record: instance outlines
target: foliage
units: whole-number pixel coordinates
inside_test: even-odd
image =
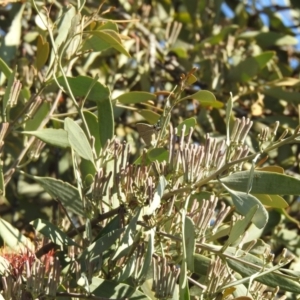
[[[7,4],[7,18],[1,25],[7,32],[0,42],[2,98],[0,145],[2,163],[0,169],[0,234],[3,246],[0,254],[1,299],[104,299],[167,299],[275,299],[282,296],[293,300],[300,293],[299,272],[295,271],[299,265],[298,217],[300,181],[297,175],[300,128],[298,124],[298,69],[290,66],[291,58],[297,59],[299,54],[292,48],[297,42],[291,29],[285,26],[277,13],[280,7],[257,8],[238,1],[191,1],[173,2],[157,0],[148,5],[138,1],[112,1],[99,6],[98,1],[76,1],[68,3],[35,1]],[[221,10],[225,2],[234,12],[234,19],[227,18]],[[266,28],[259,17],[262,12],[270,19],[270,28]],[[299,15],[300,5],[292,0],[294,15]]]

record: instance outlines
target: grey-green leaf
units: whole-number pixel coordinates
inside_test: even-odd
[[[126,284],[116,282],[102,279],[101,278],[93,277],[90,286],[90,292],[99,297],[109,299],[124,299],[126,298],[132,300],[149,300],[149,299],[146,295],[130,286]]]
[[[69,118],[66,118],[65,121],[64,126],[67,133],[69,143],[76,153],[83,158],[90,161],[94,164],[93,154],[90,143],[89,143],[87,138],[85,134],[81,128],[76,122]]]
[[[252,206],[244,218],[241,220],[236,221],[236,222],[233,226],[230,231],[229,236],[223,247],[223,249],[225,249],[229,246],[231,245],[239,239],[245,232],[250,223],[254,216],[258,208],[258,206]]]
[[[259,200],[250,194],[233,190],[222,184],[227,191],[228,191],[231,196],[237,212],[244,216],[246,216],[249,211],[253,207],[257,206],[258,208],[253,218],[252,217],[252,221],[259,229],[263,228],[266,224],[268,220],[268,213],[264,207]]]
[[[83,211],[82,202],[79,194],[78,189],[66,182],[52,178],[48,177],[41,177],[33,176],[34,180],[41,184],[41,185],[45,190],[47,192],[56,200],[58,200],[63,204],[66,209],[71,211],[79,215],[83,216]]]
[[[185,233],[184,234],[185,238],[186,258],[187,265],[187,269],[192,272],[194,271],[194,257],[193,255],[195,251],[195,232],[194,223],[192,219],[190,217],[186,216],[185,218],[184,229]]]
[[[106,234],[91,244],[88,248],[83,251],[79,257],[79,261],[81,262],[81,271],[85,270],[87,266],[87,262],[92,262],[98,260],[100,260],[100,257],[104,251],[108,250],[115,242],[124,231],[124,228],[118,228],[120,229],[113,230],[110,232]]]
[[[300,180],[288,175],[278,173],[261,171],[254,171],[251,193],[256,194],[294,195],[300,195]],[[243,171],[234,173],[222,179],[222,183],[226,184],[226,186],[237,191],[247,191],[247,187],[250,175],[250,171]]]
[[[62,129],[46,128],[41,130],[33,131],[24,131],[21,133],[34,136],[38,138],[44,142],[51,145],[61,147],[63,148],[70,147],[70,144],[67,137],[67,132]]]
[[[112,260],[116,260],[125,255],[134,242],[134,238],[136,233],[137,221],[139,217],[141,210],[142,209],[138,209],[137,213],[133,217],[129,223],[126,227],[124,234],[121,240],[120,244],[113,257],[112,256]]]
[[[17,228],[13,227],[10,223],[1,218],[0,219],[0,235],[5,245],[11,249],[16,251],[17,252],[22,253],[22,251],[26,253],[26,249],[28,249],[32,251],[34,251],[34,246],[30,240],[20,232]]]
[[[53,224],[45,220],[40,219],[36,219],[36,220],[30,222],[30,223],[35,229],[41,233],[46,237],[47,237],[54,243],[61,246],[69,246],[73,245],[79,247],[79,245],[75,243],[72,239],[68,237],[66,233]]]
[[[140,285],[145,279],[146,281],[146,276],[151,265],[152,260],[152,256],[154,252],[154,237],[155,231],[152,227],[149,231],[148,237],[147,252],[145,256],[145,258],[143,266],[138,276],[138,278]]]
[[[151,215],[155,213],[156,209],[157,209],[160,207],[161,199],[163,195],[165,188],[167,184],[167,181],[164,176],[160,176],[159,182],[153,198],[152,202],[150,202],[149,207],[146,207],[146,209],[144,212],[144,214]]]
[[[263,260],[253,255],[240,250],[237,255],[242,259],[237,260],[228,258],[226,260],[228,264],[232,269],[240,274],[244,277],[250,276],[256,273],[263,268],[264,264]],[[279,286],[281,290],[288,291],[296,294],[300,294],[300,285],[299,283],[288,278],[278,271],[272,272],[265,275],[259,277],[254,279],[268,286],[275,287]],[[230,246],[225,252],[225,254],[229,254],[231,256],[237,256],[236,248]],[[263,270],[266,271],[266,266]],[[246,263],[242,262],[245,261]]]

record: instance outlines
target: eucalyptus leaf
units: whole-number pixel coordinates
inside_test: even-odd
[[[102,29],[104,30],[94,31],[93,34],[106,43],[111,47],[116,49],[117,50],[121,53],[128,57],[130,57],[130,55],[124,47],[121,42],[120,36],[115,31],[108,29]]]
[[[91,135],[94,139],[94,146],[97,154],[99,154],[101,149],[101,145],[99,129],[98,119],[96,115],[95,114],[88,111],[84,111],[83,114],[90,133]]]
[[[98,124],[100,139],[100,143],[102,149],[105,145],[106,145],[107,141],[112,139],[114,135],[114,119],[112,103],[109,98],[108,98],[103,101],[103,100],[96,101],[97,106],[98,110]]]
[[[159,119],[160,119],[160,115],[152,110],[146,109],[141,109],[143,110],[138,110],[138,113],[145,118],[145,119],[148,123],[153,125],[154,124],[158,123]]]
[[[134,241],[134,238],[136,234],[137,230],[137,221],[141,212],[141,209],[138,209],[136,213],[132,218],[129,223],[125,228],[125,230],[124,234],[116,251],[112,258],[112,260],[116,260],[123,256],[128,252]]]
[[[116,241],[124,231],[124,228],[120,228],[111,231],[98,239],[94,242],[82,252],[79,256],[78,260],[80,261],[81,265],[81,271],[84,271],[87,267],[87,262],[91,263],[93,262],[95,263],[100,261],[101,255],[111,247]]]
[[[0,70],[2,71],[6,78],[9,78],[10,76],[13,72],[1,57],[0,60]]]
[[[126,264],[121,270],[120,274],[118,274],[117,278],[116,278],[118,282],[122,282],[126,280],[129,276],[131,276],[134,271],[136,267],[137,259],[137,257],[136,250],[130,257]]]
[[[37,137],[38,138],[44,142],[51,145],[56,146],[63,148],[70,147],[70,144],[67,138],[67,132],[62,129],[46,128],[41,130],[33,131],[23,131],[22,134],[25,134]]]
[[[186,240],[185,234],[186,232],[185,227],[186,217],[186,213],[183,209],[181,213],[182,223],[182,228],[181,226],[182,232],[182,260],[180,269],[179,282],[179,299],[182,300],[189,300],[190,298],[189,290],[188,286],[187,275],[188,272],[187,261]]]
[[[94,161],[92,149],[90,144],[85,134],[81,128],[76,122],[69,118],[66,118],[64,124],[64,128],[67,133],[67,137],[70,144],[73,150],[81,157],[94,163]]]
[[[45,101],[39,106],[39,109],[35,112],[33,116],[29,116],[31,117],[26,121],[25,126],[25,131],[31,131],[29,132],[35,131],[40,128],[42,120],[44,120],[49,113],[50,109],[50,103]]]
[[[164,148],[155,147],[155,148],[150,149],[147,153],[147,157],[151,162],[155,161],[159,162],[168,161],[169,155],[169,151]]]
[[[237,65],[231,69],[228,75],[229,80],[233,81],[242,82],[247,82],[249,81],[255,76],[265,67],[268,62],[272,60],[275,55],[275,52],[271,51],[267,51],[265,52],[260,54],[256,56],[248,57]]]
[[[45,64],[48,58],[49,54],[49,43],[43,39],[44,38],[40,35],[38,36],[37,47],[37,54],[35,62],[35,67],[36,65],[37,70],[40,70]]]
[[[185,131],[184,135],[187,136],[189,133],[191,128],[194,128],[197,123],[196,118],[192,117],[192,118],[187,119],[180,123],[177,128],[177,132],[178,136],[181,136],[182,134],[183,126],[185,126]]]
[[[233,257],[237,255],[242,258],[238,260],[227,258],[227,263],[232,269],[240,274],[244,277],[248,277],[260,271],[266,271],[267,268],[264,263],[263,259],[258,258],[250,253],[247,253],[241,250],[237,253],[235,248],[229,247],[225,252],[225,254],[228,254]],[[271,287],[280,287],[280,289],[284,291],[288,291],[292,293],[299,294],[300,292],[300,284],[296,280],[292,280],[288,278],[278,271],[272,272],[262,276],[256,278],[255,280],[264,284]]]
[[[34,252],[35,247],[31,241],[25,236],[16,228],[14,227],[8,222],[1,218],[0,219],[0,235],[5,245],[18,253],[22,253],[22,252],[26,253],[28,250]]]
[[[255,194],[284,195],[300,195],[300,180],[288,175],[271,172],[255,171],[254,172],[251,193]],[[234,173],[226,177],[222,178],[222,183],[226,184],[228,188],[238,191],[246,191],[249,178],[250,174],[249,171],[243,171]]]
[[[251,208],[256,207],[257,205],[257,210],[253,218],[252,217],[252,221],[259,229],[263,228],[266,224],[268,220],[268,214],[266,210],[259,200],[250,194],[249,194],[242,192],[237,191],[230,189],[222,183],[223,187],[228,191],[236,208],[236,211],[241,214],[241,215],[246,216]]]
[[[289,206],[287,202],[281,197],[278,195],[259,194],[253,194],[263,205],[268,206],[274,208],[286,208]]]
[[[222,249],[226,249],[226,248],[234,243],[244,234],[252,220],[256,212],[257,212],[258,206],[254,206],[250,208],[250,209],[242,220],[237,220],[230,230],[229,235],[229,236]]]
[[[81,199],[79,194],[78,189],[66,182],[49,177],[41,177],[33,176],[33,179],[40,184],[55,200],[59,200],[66,209],[71,211],[79,215],[83,216],[83,208]]]
[[[186,252],[186,258],[187,268],[189,272],[193,272],[194,270],[194,257],[193,255],[195,251],[195,228],[193,220],[190,217],[186,216],[185,218],[184,227],[184,232],[185,240],[184,240]]]
[[[150,201],[150,204],[144,208],[144,214],[148,215],[152,215],[156,213],[154,212],[160,207],[161,199],[163,195],[165,188],[168,182],[167,181],[164,176],[160,176],[158,185],[153,197],[153,199],[154,200]]]
[[[94,78],[92,78],[88,76],[78,76],[76,77],[67,77],[68,84],[72,92],[75,97],[86,97],[87,100],[96,101],[94,102],[101,101],[99,102],[104,101],[108,98],[110,94],[109,89],[98,81],[94,82]],[[67,84],[65,81],[64,77],[58,77],[57,79],[58,83],[62,86],[67,93],[68,93]]]
[[[146,277],[152,262],[152,256],[154,252],[154,241],[155,229],[153,228],[149,230],[148,234],[147,251],[145,257],[143,266],[141,269],[137,279],[138,279],[139,284],[140,284],[146,280]]]
[[[156,95],[151,93],[145,92],[139,92],[133,91],[135,92],[128,92],[118,96],[117,98],[112,101],[117,100],[121,103],[124,104],[131,104],[149,101],[150,100],[154,100],[156,99]]]
[[[144,294],[138,290],[126,284],[120,283],[114,281],[106,280],[97,277],[93,277],[89,288],[91,293],[96,296],[103,298],[110,299],[119,299],[126,298],[132,300],[149,300],[149,298]]]
[[[35,229],[46,237],[47,237],[54,243],[61,246],[69,246],[73,245],[79,247],[81,247],[80,246],[67,236],[68,235],[56,226],[48,221],[40,219],[36,219],[36,220],[30,222],[30,223]]]
[[[11,273],[12,266],[11,265],[9,261],[4,257],[0,255],[0,275],[6,275]]]
[[[61,15],[56,22],[55,28],[56,26],[57,30],[57,35],[55,39],[55,45],[56,47],[52,49],[50,56],[49,67],[48,72],[49,72],[48,76],[51,74],[50,71],[58,55],[57,50],[62,50],[64,44],[67,40],[68,34],[70,29],[72,25],[72,20],[73,18],[76,14],[76,10],[74,6],[73,5],[69,5],[67,6],[63,6]]]

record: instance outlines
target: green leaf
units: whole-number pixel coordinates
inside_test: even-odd
[[[205,256],[200,254],[194,253],[194,272],[197,274],[204,276],[206,276],[208,271],[208,267],[210,266],[211,260],[211,259]]]
[[[256,40],[259,45],[263,48],[267,48],[272,46],[274,45],[278,46],[297,45],[298,41],[296,37],[279,32],[261,32],[256,36]]]
[[[168,182],[167,181],[164,176],[160,176],[158,185],[156,189],[154,194],[153,199],[149,204],[150,205],[145,206],[144,209],[143,213],[146,215],[155,215],[155,211],[159,208],[161,203],[161,199],[164,193],[164,191]]]
[[[132,218],[128,225],[126,227],[125,232],[120,242],[120,244],[112,258],[112,260],[116,260],[125,255],[130,249],[134,241],[134,238],[136,234],[137,228],[137,221],[139,217],[141,210],[140,208],[139,208],[136,214]]]
[[[204,47],[206,47],[207,44],[214,45],[220,44],[222,42],[226,39],[227,39],[228,35],[235,31],[236,31],[237,28],[240,28],[235,24],[230,24],[232,25],[224,26],[218,34],[210,36],[209,37],[202,40],[200,44],[201,48]]]
[[[97,37],[102,41],[109,45],[110,47],[114,48],[120,52],[121,53],[128,57],[130,57],[130,55],[124,47],[121,42],[121,40],[119,36],[119,34],[112,30],[108,29],[103,29],[105,30],[101,30],[92,32],[93,35]]]
[[[41,184],[41,185],[45,190],[47,192],[56,200],[58,200],[65,206],[66,210],[69,210],[81,216],[84,215],[83,211],[82,202],[79,194],[78,189],[66,182],[52,178],[48,177],[43,177],[31,176],[34,180]]]
[[[198,1],[196,1],[184,0],[183,2],[188,12],[193,20],[195,19],[197,14],[198,14],[198,9],[199,5]]]
[[[187,97],[198,100],[202,105],[204,103],[210,105],[217,101],[214,95],[214,94],[209,91],[205,90],[201,90],[195,93]]]
[[[116,282],[102,279],[101,278],[93,277],[89,288],[91,293],[99,297],[109,299],[123,299],[127,298],[131,300],[149,300],[149,299],[146,295],[132,287],[126,284]]]
[[[34,252],[35,247],[32,242],[28,238],[21,234],[21,232],[16,228],[6,221],[4,219],[0,218],[0,235],[5,245],[18,253],[22,253],[22,252],[26,253],[28,250]]]
[[[62,48],[62,46],[67,40],[69,32],[72,26],[72,20],[73,18],[76,14],[76,10],[74,6],[70,5],[66,6],[63,6],[61,10],[60,18],[57,20],[56,25],[51,25],[56,28],[57,32],[57,35],[55,39],[55,43],[56,49],[52,49],[50,56],[48,72],[48,76],[47,79],[49,79],[49,76],[52,75],[53,68],[52,67],[55,62],[57,55],[56,51],[58,50],[59,54],[61,54],[60,52]]]
[[[229,148],[230,145],[230,123],[232,120],[233,116],[232,112],[233,104],[232,94],[231,94],[226,106],[226,116],[225,120],[226,126],[226,143]]]
[[[152,124],[156,124],[159,121],[160,117],[161,116],[157,113],[151,110],[145,109],[140,110],[136,111],[142,116],[143,116],[148,123],[154,125]]]
[[[156,95],[151,93],[145,92],[139,92],[133,91],[135,92],[128,92],[123,94],[119,96],[112,101],[114,101],[118,100],[120,103],[125,104],[134,104],[144,102],[146,102],[150,100],[154,100],[156,99]]]
[[[8,260],[7,260],[2,256],[0,256],[0,275],[3,275],[7,276],[7,274],[11,274],[12,267]],[[1,299],[5,300],[4,298],[0,298]]]
[[[112,47],[111,46],[108,42],[105,42],[105,41],[94,34],[95,30],[91,32],[90,31],[91,36],[85,39],[84,38],[83,50],[91,50],[91,49],[95,52],[100,52],[108,49]],[[103,25],[97,28],[97,30],[109,29],[115,31],[117,34],[118,32],[118,28],[116,24],[110,21],[103,24]]]
[[[119,32],[118,27],[116,23],[112,21],[106,21],[106,22],[101,25],[102,26],[100,26],[96,28],[100,30],[109,29],[115,31],[117,33]]]
[[[281,197],[278,195],[259,194],[253,194],[256,198],[260,200],[260,201],[263,205],[268,206],[274,208],[285,208],[289,206],[287,202]]]
[[[46,128],[36,131],[23,131],[22,134],[25,134],[37,137],[38,138],[44,142],[51,145],[57,146],[63,148],[70,147],[70,144],[67,138],[67,132],[62,129]]]
[[[192,219],[190,217],[186,216],[185,218],[184,227],[184,234],[185,238],[184,243],[185,241],[186,254],[187,256],[186,257],[187,269],[191,272],[195,271],[194,270],[194,257],[193,255],[195,251],[195,232],[194,223]]]
[[[97,116],[93,113],[88,111],[84,111],[83,114],[88,127],[90,133],[94,138],[94,146],[97,154],[99,154],[101,149],[100,135],[99,130],[98,120]]]
[[[120,228],[111,231],[95,241],[80,254],[78,260],[80,261],[81,265],[81,271],[83,272],[88,266],[87,267],[87,262],[91,263],[99,261],[102,254],[106,251],[111,248],[111,247],[116,241],[124,231],[124,228]]]
[[[120,274],[118,274],[117,278],[116,278],[118,282],[122,282],[124,281],[131,276],[134,271],[136,267],[137,259],[137,252],[135,251],[130,257],[126,264],[121,270]]]
[[[252,220],[252,221],[259,229],[263,228],[266,224],[268,220],[268,213],[264,207],[259,200],[250,194],[233,190],[224,185],[224,182],[222,181],[223,186],[229,193],[230,194],[234,204],[237,212],[244,216],[246,216],[249,211],[252,208],[257,206],[258,208]]]
[[[237,256],[241,258],[241,260],[237,260],[228,258],[226,260],[228,264],[232,269],[240,274],[244,277],[248,277],[260,271],[264,271],[268,268],[265,264],[263,260],[249,253],[239,250],[238,253],[236,248],[230,247],[225,252],[225,254],[229,254],[231,257]],[[255,280],[264,284],[271,287],[280,287],[280,290],[287,291],[292,293],[299,294],[300,292],[300,284],[297,282],[285,277],[281,272],[277,271],[276,272],[272,272],[262,276],[256,278]],[[248,265],[246,262],[250,263],[252,265]]]
[[[41,35],[39,35],[37,40],[37,47],[35,65],[38,71],[39,70],[44,66],[47,61],[49,54],[49,44],[46,40],[45,42],[43,38]]]
[[[268,62],[272,60],[276,53],[272,51],[268,51],[256,56],[249,57],[242,61],[237,65],[236,66],[231,68],[228,75],[228,79],[231,81],[241,82],[245,82],[249,81],[254,77],[258,75],[261,70],[265,67]]]
[[[300,180],[297,179],[291,176],[271,172],[255,171],[253,178],[251,193],[256,194],[281,195],[300,195]],[[237,191],[246,191],[249,178],[249,171],[243,171],[234,173],[222,179],[222,183],[226,184],[226,186]]]
[[[5,191],[6,193],[5,186],[4,176],[3,169],[3,165],[4,164],[0,163],[0,195],[1,197],[5,197]]]
[[[182,220],[182,224],[181,228],[182,234],[182,259],[180,271],[179,282],[179,299],[182,300],[189,300],[190,298],[188,285],[187,276],[188,269],[187,266],[187,259],[186,242],[185,244],[186,239],[185,234],[186,232],[185,229],[186,213],[183,209],[181,215]]]
[[[101,147],[103,148],[107,142],[107,141],[112,139],[114,134],[114,122],[113,109],[111,101],[107,97],[106,101],[96,102],[98,110],[98,121],[100,140]]]
[[[85,134],[81,128],[76,122],[69,118],[66,118],[64,122],[64,128],[67,133],[68,140],[73,150],[81,157],[94,163],[93,153],[91,147]]]
[[[6,78],[9,78],[13,72],[1,57],[0,58],[0,71],[2,71]]]
[[[178,131],[177,132],[178,136],[180,136],[182,135],[182,131],[184,124],[185,126],[185,134],[183,135],[187,136],[189,134],[190,130],[190,128],[194,128],[197,123],[196,118],[194,117],[190,118],[189,118],[180,123],[177,128]]]
[[[267,267],[266,266],[263,260],[253,255],[242,250],[238,250],[234,247],[228,247],[224,253],[232,257],[238,257],[239,259],[226,258],[226,261],[230,267],[235,271],[240,274],[244,277],[248,277],[256,273],[261,270],[265,271]],[[296,281],[290,279],[280,272],[276,271],[256,278],[255,280],[264,284],[268,286],[274,287],[279,286],[282,291],[288,291],[292,293],[299,294],[300,292],[300,284]],[[195,273],[205,276],[206,275],[211,261],[208,257],[198,254],[194,254],[195,268]],[[215,249],[218,251],[221,250],[221,246]],[[247,262],[251,264],[249,266]]]
[[[143,267],[142,267],[137,279],[138,279],[139,285],[140,285],[145,281],[150,267],[152,262],[152,256],[154,252],[154,242],[155,230],[156,229],[152,228],[148,231],[148,233],[147,252],[145,256]]]
[[[147,152],[147,156],[148,158],[151,162],[156,161],[160,162],[167,161],[168,161],[169,154],[168,150],[167,150],[163,148],[152,148]]]
[[[252,220],[258,208],[258,206],[254,206],[250,208],[251,209],[247,212],[246,217],[240,220],[237,220],[233,226],[230,230],[229,236],[222,249],[224,249],[224,250],[229,246],[233,244],[244,234]]]
[[[299,94],[297,91],[291,92],[293,91],[286,91],[284,88],[280,87],[273,87],[271,88],[265,88],[263,91],[264,94],[272,97],[278,99],[284,100],[288,102],[288,103],[299,104],[300,104],[300,99]]]
[[[194,94],[187,96],[179,100],[182,101],[188,99],[193,99],[198,100],[203,107],[209,107],[220,108],[224,106],[225,105],[221,102],[216,100],[215,96],[210,92],[205,90],[200,90]]]
[[[79,76],[75,77],[67,77],[68,83],[72,92],[75,97],[83,97],[89,100],[96,102],[101,101],[99,102],[105,101],[109,97],[110,93],[109,89],[98,81],[94,82],[96,81],[92,78],[87,76]],[[63,87],[66,93],[68,93],[67,90],[68,92],[67,86],[63,77],[59,77],[57,80],[59,84]]]
[[[247,39],[251,38],[256,40],[260,47],[265,48],[263,49],[268,48],[275,45],[277,46],[296,45],[298,42],[296,38],[290,35],[285,34],[280,32],[271,32],[273,31],[268,32],[252,31],[245,32],[237,37],[243,39]]]
[[[122,227],[121,226],[122,221],[120,215],[121,214],[118,214],[108,222],[104,228],[99,232],[95,239],[96,240],[107,234],[112,231],[117,229],[124,228]]]
[[[40,126],[43,120],[45,120],[46,116],[49,114],[50,108],[50,104],[48,101],[44,101],[40,106],[38,110],[38,111],[35,112],[34,116],[30,118],[26,121],[24,130],[27,131],[33,131],[37,130]]]
[[[11,105],[10,105],[14,91],[13,92],[14,83],[16,79],[16,70],[14,70],[8,79],[7,85],[5,89],[5,94],[4,92],[2,107],[3,109],[1,114],[5,121],[8,120],[8,121],[10,120],[10,116],[9,112],[11,108]]]
[[[80,246],[67,236],[67,234],[53,224],[45,220],[40,219],[36,219],[36,220],[30,222],[30,223],[35,229],[46,237],[47,237],[54,243],[61,246],[69,246],[73,245],[79,247],[81,247]]]

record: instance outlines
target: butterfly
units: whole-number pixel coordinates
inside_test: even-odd
[[[153,141],[155,141],[157,137],[157,134],[159,130],[160,129],[158,125],[153,125],[142,123],[137,123],[136,126],[138,132],[140,136],[147,146],[151,146]]]

